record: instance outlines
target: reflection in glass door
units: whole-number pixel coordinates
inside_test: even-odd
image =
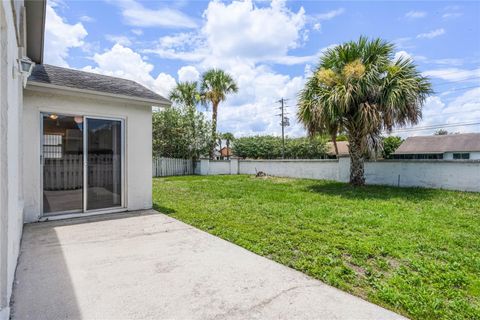
[[[42,123],[43,131],[42,135],[43,167],[43,214],[49,214],[63,212],[81,212],[83,209],[83,141],[83,122],[84,120],[82,116],[69,116],[53,114],[42,114]]]
[[[122,122],[118,120],[91,118],[86,118],[86,125],[87,135],[86,148],[87,152],[85,156],[87,172],[86,176],[87,180],[86,199],[86,210],[92,210],[118,207],[122,205],[122,181],[121,177],[122,169]]]
[[[123,196],[123,157],[123,124],[122,120],[98,118],[71,115],[61,115],[53,113],[43,113],[42,118],[42,155],[43,177],[43,214],[48,215],[64,213],[72,213],[121,207]]]

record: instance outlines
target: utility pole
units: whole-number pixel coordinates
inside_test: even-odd
[[[282,105],[278,108],[281,110],[281,114],[276,115],[281,117],[281,122],[280,122],[282,133],[282,159],[286,158],[285,157],[285,127],[290,125],[288,117],[286,117],[287,112],[286,114],[285,110],[287,107],[284,103],[288,100],[286,99],[282,98],[277,102],[281,104]]]

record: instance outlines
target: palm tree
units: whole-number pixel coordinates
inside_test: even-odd
[[[351,163],[350,172],[350,183],[357,186],[365,184],[364,171],[364,158],[368,152],[379,147],[381,143],[380,135],[382,131],[391,132],[392,128],[416,124],[421,118],[421,109],[428,95],[432,92],[429,80],[422,76],[411,59],[407,58],[393,59],[394,47],[391,43],[378,39],[370,40],[363,36],[357,41],[351,41],[327,50],[320,60],[315,72],[308,80],[304,88],[299,94],[297,117],[310,133],[327,133],[335,136],[340,130],[347,133]]]
[[[205,105],[208,101],[212,104],[212,130],[211,143],[210,158],[213,158],[215,147],[216,139],[218,108],[219,104],[226,99],[226,95],[238,92],[238,86],[230,75],[224,71],[219,69],[210,69],[203,74],[200,89],[202,100]]]
[[[189,108],[195,108],[200,100],[200,95],[197,88],[198,86],[197,82],[179,82],[176,86],[169,94],[169,99],[173,102],[181,106]]]
[[[226,132],[221,134],[220,133],[220,138],[226,140],[227,155],[227,159],[230,159],[230,143],[235,139],[233,134],[230,132]],[[221,150],[221,147],[220,148]]]
[[[186,115],[191,128],[189,132],[190,137],[189,138],[194,144],[193,148],[197,151],[197,132],[196,115],[197,111],[196,109],[197,105],[200,101],[200,95],[198,91],[198,82],[179,82],[176,87],[171,90],[169,94],[169,99],[174,103],[182,108]],[[194,161],[198,156],[194,155],[193,154]]]

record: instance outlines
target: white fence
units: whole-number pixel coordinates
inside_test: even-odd
[[[194,165],[192,159],[186,159],[170,158],[158,157],[153,159],[153,177],[173,176],[186,175],[190,175],[194,174]]]
[[[365,175],[367,184],[402,186],[411,186],[480,192],[480,161],[476,160],[383,160],[365,162]],[[337,160],[239,160],[235,159],[222,161],[201,160],[195,173],[203,175],[230,174],[254,174],[258,171],[262,171],[269,175],[285,177],[319,179],[324,179],[344,182],[348,182],[350,171],[350,158],[341,158]]]
[[[78,189],[83,187],[83,155],[73,154],[66,154],[59,158],[47,158],[44,160],[43,179],[44,190],[71,190]],[[120,161],[119,156],[108,154],[102,154],[98,155],[89,155],[88,160],[88,174],[89,182],[95,186],[104,187],[111,186],[114,179],[114,174],[118,168],[117,164],[120,165]]]

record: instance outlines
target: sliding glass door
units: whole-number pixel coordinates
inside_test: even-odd
[[[63,213],[70,213],[83,212],[122,207],[123,203],[123,121],[118,119],[97,118],[78,115],[62,115],[51,113],[42,115],[42,153],[43,175],[43,215],[49,215]]]
[[[84,174],[83,149],[84,145],[83,134],[83,116],[71,116],[52,114],[43,114],[42,119],[43,135],[42,133],[43,149],[43,210],[44,214],[49,214],[57,212],[81,212],[83,209],[83,192]]]
[[[122,160],[122,133],[122,122],[117,120],[86,118],[87,136],[88,138],[86,142],[87,173],[86,210],[92,210],[116,207],[121,206],[122,182],[121,176]]]

